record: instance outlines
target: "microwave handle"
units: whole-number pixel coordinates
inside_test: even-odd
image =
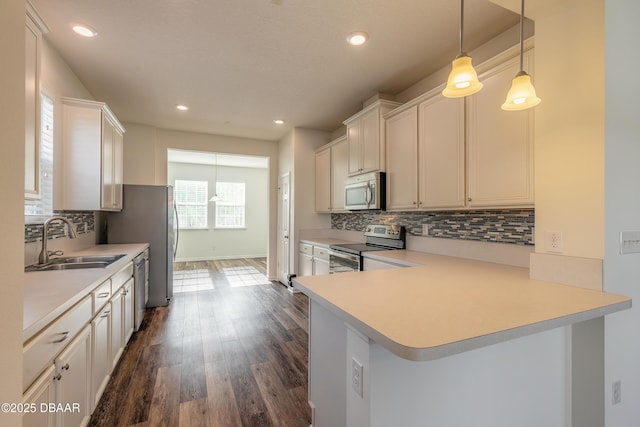
[[[371,202],[371,189],[369,184],[367,184],[365,188],[365,201],[367,205],[368,208]]]

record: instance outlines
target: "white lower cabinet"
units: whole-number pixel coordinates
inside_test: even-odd
[[[112,364],[110,355],[111,313],[111,303],[107,303],[104,307],[94,318],[91,322],[92,338],[92,366],[91,375],[92,409],[97,404],[109,379]]]
[[[29,408],[28,412],[23,410],[22,423],[22,427],[54,427],[56,424],[55,413],[47,411],[39,411],[43,404],[45,407],[51,402],[55,402],[55,366],[52,364],[46,369],[23,395],[23,404]]]
[[[91,329],[88,324],[55,361],[57,386],[56,395],[58,422],[59,427],[74,427],[87,425],[91,414],[91,393],[90,389],[91,367]]]
[[[134,282],[133,277],[127,281],[123,287],[124,294],[123,297],[123,323],[124,345],[128,342],[134,331],[134,315],[135,311],[134,292]]]
[[[111,339],[110,352],[111,356],[110,361],[111,365],[111,369],[115,368],[124,348],[123,323],[123,312],[124,292],[122,288],[121,288],[114,293],[111,302],[111,328],[110,335]]]
[[[315,245],[311,243],[305,243],[301,242],[299,246],[300,247],[299,258],[299,276],[304,276],[329,274],[329,259],[328,248],[323,245]]]

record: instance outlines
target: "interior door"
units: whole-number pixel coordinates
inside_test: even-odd
[[[278,280],[284,284],[288,283],[287,277],[290,272],[290,244],[289,240],[290,232],[290,173],[285,173],[279,177],[278,196],[278,224],[277,222],[278,240],[277,260],[278,268]]]

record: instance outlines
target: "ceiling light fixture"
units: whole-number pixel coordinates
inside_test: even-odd
[[[280,119],[274,119],[273,122],[278,125],[280,125],[284,124],[284,120]]]
[[[73,26],[72,24],[72,29],[75,33],[84,37],[91,38],[97,36],[98,34],[94,29],[86,25],[82,24],[74,24]]]
[[[189,107],[185,105],[181,104],[177,105],[176,104],[176,109],[180,110],[181,111],[185,111],[189,110]]]
[[[512,85],[507,95],[505,102],[501,107],[505,111],[516,111],[523,110],[537,106],[542,101],[536,94],[535,89],[531,82],[531,76],[524,71],[523,63],[524,47],[523,41],[524,37],[524,0],[521,0],[520,39],[520,70],[512,81]]]
[[[365,32],[359,31],[358,31],[350,33],[347,37],[347,42],[352,45],[357,46],[364,44],[368,39],[368,34]]]
[[[477,92],[482,89],[483,85],[478,79],[477,74],[472,65],[472,59],[464,52],[463,47],[464,8],[464,0],[461,0],[460,35],[460,48],[459,53],[453,61],[451,71],[449,75],[446,87],[442,92],[445,97],[454,98],[458,98],[467,96]]]

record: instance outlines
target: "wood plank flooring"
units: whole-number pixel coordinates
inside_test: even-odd
[[[266,268],[266,259],[241,259],[235,260],[175,263],[175,296],[169,306],[148,309],[141,328],[131,339],[90,421],[89,426],[183,427],[278,426],[306,427],[312,421],[307,396],[308,299],[302,294],[291,294],[282,284],[269,282],[264,276]]]

